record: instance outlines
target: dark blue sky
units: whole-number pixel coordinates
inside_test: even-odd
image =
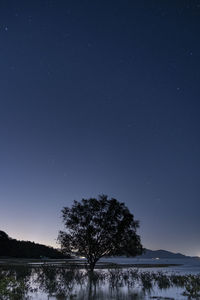
[[[153,249],[161,248],[193,255],[200,255],[199,227],[200,191],[200,141],[199,137],[200,121],[200,104],[199,100],[200,84],[200,1],[156,1],[150,0],[126,1],[72,1],[52,0],[22,1],[0,0],[0,204],[0,229],[6,231],[11,237],[55,245],[58,232],[62,225],[60,212],[63,206],[70,206],[74,199],[78,200],[104,193],[126,203],[137,219],[141,222],[140,233],[144,246]]]

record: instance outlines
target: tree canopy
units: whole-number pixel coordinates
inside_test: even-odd
[[[139,223],[130,212],[128,208],[122,203],[113,198],[109,199],[107,195],[101,195],[97,199],[93,198],[87,199],[82,199],[81,202],[75,201],[74,202],[71,208],[64,207],[62,211],[62,216],[66,231],[59,231],[58,241],[60,242],[63,251],[68,254],[75,252],[86,257],[90,270],[93,270],[97,261],[103,256],[118,255],[122,255],[134,256],[142,254],[143,248],[141,244],[140,237],[136,232],[139,226]]]

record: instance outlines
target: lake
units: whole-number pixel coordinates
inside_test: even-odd
[[[134,258],[118,257],[114,257],[110,258],[104,258],[99,261],[106,262],[110,262],[127,265],[128,264],[159,264],[178,264],[179,266],[170,267],[164,268],[162,268],[163,271],[168,272],[175,272],[181,274],[200,274],[200,259],[158,259],[160,260],[152,259],[138,259]],[[158,270],[155,268],[151,268],[148,270]]]
[[[25,299],[36,300],[76,300],[106,300],[110,299],[127,300],[135,299],[139,300],[156,299],[171,299],[184,300],[189,299],[188,296],[183,295],[186,284],[182,281],[192,284],[191,278],[187,275],[192,274],[196,276],[200,273],[200,261],[191,259],[175,259],[162,259],[158,260],[146,259],[139,259],[119,257],[105,258],[100,261],[104,264],[109,262],[121,264],[125,268],[116,269],[98,269],[92,276],[87,273],[85,269],[69,267],[69,264],[64,268],[58,265],[62,262],[53,262],[49,261],[42,265],[13,266],[9,268],[1,266],[0,279],[10,278],[18,280],[14,283],[17,291],[21,291],[21,296],[13,298],[4,296],[0,294],[2,300],[21,300]],[[151,268],[126,268],[131,264],[138,265],[156,264]],[[165,267],[155,267],[162,264],[179,264],[175,266]],[[192,280],[198,283],[200,290],[200,277],[194,277]],[[84,264],[84,259],[80,261]]]

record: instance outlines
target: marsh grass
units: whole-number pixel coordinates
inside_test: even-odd
[[[102,289],[107,289],[110,299],[142,299],[146,293],[150,294],[153,288],[157,286],[160,290],[167,289],[171,287],[179,287],[185,290],[183,295],[191,299],[197,299],[200,295],[200,275],[184,275],[169,274],[161,272],[146,272],[131,268],[125,269],[114,268],[92,272],[84,269],[77,268],[73,265],[65,267],[46,265],[33,267],[23,266],[7,266],[5,265],[0,267],[0,300],[25,300],[38,291],[42,292],[49,296],[54,297],[58,300],[71,299],[96,299],[101,299]],[[124,286],[126,289],[126,296],[122,297],[122,293]]]
[[[31,274],[31,270],[25,267],[21,266],[19,267],[5,266],[0,269],[0,300],[15,300],[28,299],[27,295],[29,291],[33,291],[30,285],[29,279]]]
[[[200,275],[195,276],[193,275],[189,275],[185,283],[185,290],[183,294],[183,295],[187,296],[191,298],[200,299]]]

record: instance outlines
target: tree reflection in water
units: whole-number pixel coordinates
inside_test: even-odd
[[[13,300],[38,299],[42,300],[51,299],[64,300],[68,299],[85,300],[106,300],[111,299],[130,300],[135,299],[139,300],[151,298],[154,287],[157,287],[157,291],[166,290],[172,287],[179,287],[183,293],[185,287],[187,293],[198,295],[197,290],[192,287],[200,283],[200,276],[198,275],[192,277],[189,275],[185,276],[181,275],[168,275],[161,272],[140,272],[136,269],[130,269],[124,270],[120,269],[100,270],[94,272],[90,272],[73,267],[58,267],[54,265],[45,265],[40,267],[16,266],[0,266],[0,300]]]
[[[104,272],[105,271],[97,272],[92,272],[92,273],[73,268],[71,269],[58,268],[46,267],[35,269],[35,274],[38,274],[35,277],[35,285],[47,295],[51,297],[54,296],[57,300],[72,299],[88,300],[103,299],[120,299],[125,300],[134,299],[143,300],[145,295],[144,291],[137,292],[133,290],[133,286],[130,282],[127,286],[127,279],[122,272],[114,271],[115,270]],[[126,289],[122,288],[126,286],[125,285],[129,288]],[[134,272],[132,273],[135,275],[138,273]]]

